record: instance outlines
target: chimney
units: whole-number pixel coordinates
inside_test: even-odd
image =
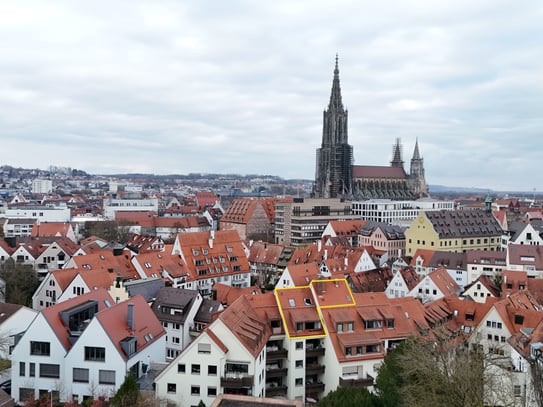
[[[345,255],[344,262],[345,267],[349,266],[348,265],[348,257],[346,256]]]
[[[327,260],[327,249],[324,250],[323,260]],[[320,249],[319,247],[319,251],[320,253]],[[320,244],[320,241],[319,242]]]
[[[210,233],[208,244],[210,249],[214,248],[213,247],[214,234],[214,230],[211,230]]]
[[[134,304],[132,303],[128,303],[127,314],[127,323],[130,330],[130,331],[134,331]]]
[[[320,252],[322,248],[322,240],[318,240],[317,245],[318,252]]]

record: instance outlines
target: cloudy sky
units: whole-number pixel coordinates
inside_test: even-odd
[[[404,144],[404,159],[408,164],[417,137],[429,184],[543,192],[543,4],[542,0],[366,1],[275,0],[99,1],[0,1],[0,138],[1,164],[44,169],[54,165],[81,169],[93,173],[143,172],[161,174],[203,172],[279,175],[286,178],[313,179],[315,171],[315,149],[321,144],[322,114],[329,101],[335,57],[338,52],[343,102],[349,112],[349,142],[354,146],[355,164],[388,165],[396,137]]]

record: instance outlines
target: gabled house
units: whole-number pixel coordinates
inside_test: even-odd
[[[354,219],[352,220],[331,220],[325,228],[322,233],[322,237],[329,236],[333,238],[339,237],[347,240],[352,247],[359,247],[359,232],[362,227],[366,224],[366,221],[361,219]]]
[[[170,251],[155,251],[143,253],[136,256],[132,257],[132,263],[139,276],[142,278],[162,278],[167,285],[177,287],[181,284],[185,283],[189,273],[187,266],[180,256],[171,254],[171,248]]]
[[[64,269],[54,270],[45,275],[39,286],[35,291],[32,297],[32,308],[36,310],[41,310],[57,303],[57,300],[65,290],[78,273],[78,269],[70,268]]]
[[[219,225],[220,230],[236,230],[242,240],[262,240],[268,242],[272,242],[274,238],[275,210],[275,199],[271,198],[235,198],[226,209],[220,220]]]
[[[39,222],[34,224],[30,234],[30,236],[35,238],[46,237],[53,237],[58,238],[62,237],[68,239],[75,244],[78,240],[75,233],[71,223],[67,222]]]
[[[242,241],[236,231],[229,231],[215,231],[184,234],[178,234],[172,248],[172,255],[179,255],[184,262],[188,270],[188,275],[184,284],[179,284],[180,288],[197,289],[205,297],[211,295],[211,288],[216,281],[236,287],[247,287],[251,285],[249,264]]]
[[[269,284],[274,285],[278,279],[279,262],[285,246],[281,245],[258,241],[250,241],[247,246],[247,255],[252,275],[256,277],[259,285],[264,286]]]
[[[179,355],[179,353],[191,342],[190,330],[194,325],[194,318],[200,307],[203,301],[202,297],[197,291],[170,287],[162,287],[158,292],[151,308],[154,313],[166,331],[166,360],[170,361]]]
[[[74,256],[65,264],[64,268],[71,268],[91,270],[96,270],[103,269],[115,275],[119,275],[124,280],[130,280],[142,278],[140,277],[132,263],[132,255],[131,251],[122,247],[115,247],[112,249],[107,249],[97,250],[85,255]]]
[[[415,252],[411,264],[419,274],[419,275],[424,276],[441,267],[445,267],[453,279],[455,280],[458,285],[463,286],[467,284],[467,276],[466,253],[458,253],[438,250],[428,250],[420,249]]]
[[[541,236],[539,231],[535,229],[531,223],[517,222],[511,222],[509,225],[508,236],[509,234],[509,239],[508,243],[512,244],[527,245],[543,245],[543,239]]]
[[[0,302],[0,338],[3,338],[4,344],[5,346],[0,346],[0,357],[3,359],[11,359],[11,353],[16,341],[28,327],[39,311],[23,306],[23,305]]]
[[[278,279],[275,288],[280,288],[304,286],[308,285],[311,281],[319,278],[322,276],[320,267],[316,262],[311,262],[313,263],[288,265]]]
[[[461,289],[450,275],[445,267],[440,267],[430,273],[426,276],[410,291],[408,295],[419,299],[424,303],[434,301],[449,295],[457,295]]]
[[[391,225],[384,223],[372,221],[367,221],[359,231],[359,245],[373,247],[381,251],[386,252],[388,258],[393,259],[401,257],[405,255],[405,238],[404,229],[396,225]]]
[[[513,369],[513,380],[522,385],[527,383],[519,383],[515,377],[514,372],[518,367],[518,360],[514,360],[514,352],[509,344],[510,338],[521,333],[529,334],[543,320],[543,306],[534,299],[527,291],[512,294],[495,302],[475,330],[470,340],[470,345],[477,346],[491,355],[497,355],[496,365],[504,369],[501,373],[510,377]],[[519,388],[518,397],[524,397],[522,388]]]
[[[485,303],[488,298],[500,298],[501,288],[496,286],[492,278],[486,275],[481,275],[478,279],[471,283],[466,286],[462,294],[462,298],[469,299],[473,301],[481,303]]]
[[[144,253],[150,251],[163,251],[165,247],[165,243],[160,237],[152,235],[145,235],[133,234],[128,240],[126,246],[135,253],[138,254]]]
[[[179,405],[197,405],[201,400],[208,406],[219,393],[232,394],[252,395],[263,397],[265,393],[266,359],[266,344],[271,334],[271,330],[268,324],[260,318],[246,297],[241,296],[223,312],[175,359],[156,377],[155,381],[157,398]]]
[[[423,277],[416,273],[413,267],[407,266],[400,269],[395,273],[394,273],[390,282],[384,291],[388,298],[399,298],[407,296],[415,287],[422,279]]]
[[[105,289],[100,289],[46,308],[36,316],[13,350],[12,356],[13,366],[11,378],[12,382],[12,397],[19,403],[37,399],[48,392],[53,392],[53,398],[65,402],[73,399],[80,402],[86,399],[108,398],[113,396],[123,382],[126,374],[131,371],[137,378],[146,372],[150,363],[157,362],[164,362],[165,336],[164,330],[142,296],[137,296],[116,305]]]
[[[62,268],[70,258],[79,253],[80,246],[68,238],[66,237],[59,237],[50,242],[43,239],[36,240],[41,242],[41,252],[36,260],[36,268],[39,276],[43,277],[46,272],[57,269]]]

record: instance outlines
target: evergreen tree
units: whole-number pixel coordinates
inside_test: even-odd
[[[135,377],[132,373],[128,373],[123,383],[115,395],[111,400],[111,407],[131,407],[136,406],[141,396],[139,388]]]

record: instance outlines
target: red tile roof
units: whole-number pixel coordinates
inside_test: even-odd
[[[166,333],[160,322],[147,303],[145,298],[139,294],[127,300],[114,305],[99,312],[96,316],[116,348],[119,353],[126,360],[130,357],[124,353],[121,346],[121,342],[128,337],[135,337],[137,340],[137,352],[141,351],[154,342]],[[128,321],[129,305],[133,306],[133,327],[130,327]]]

